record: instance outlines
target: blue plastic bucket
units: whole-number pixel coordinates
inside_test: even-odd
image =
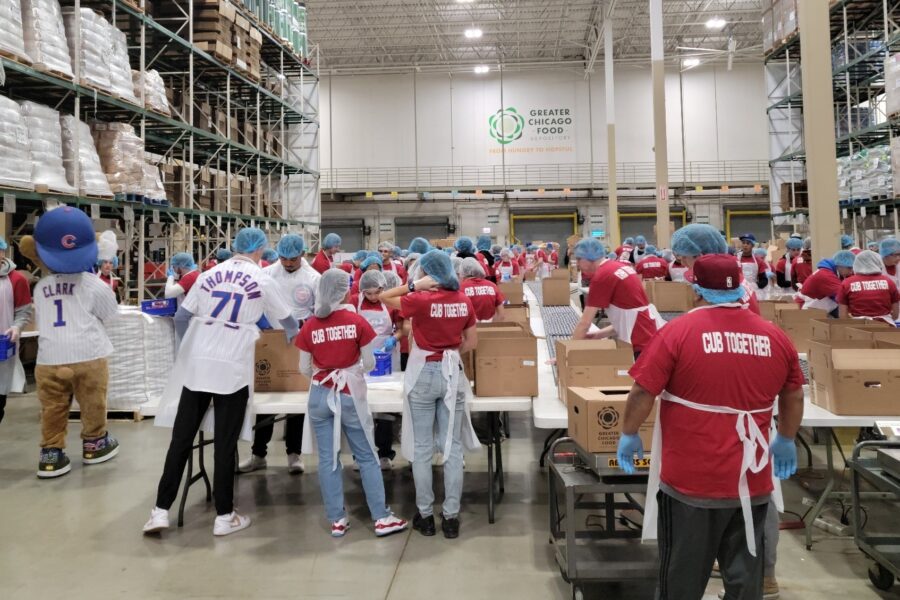
[[[0,335],[0,361],[5,361],[13,357],[16,352],[16,344],[10,341],[9,337],[5,335]]]
[[[373,370],[368,374],[371,376],[383,376],[392,374],[392,357],[391,353],[375,351],[374,354],[376,364]]]

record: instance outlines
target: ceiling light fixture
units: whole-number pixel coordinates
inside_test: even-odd
[[[472,0],[456,0],[457,3],[462,4],[471,3],[474,1]]]
[[[471,39],[477,39],[482,37],[483,33],[481,29],[475,28],[465,30],[464,34],[466,38]]]
[[[714,17],[706,21],[705,25],[707,29],[721,30],[727,24],[725,20],[719,17]]]
[[[685,68],[691,68],[696,67],[700,65],[700,59],[693,57],[691,58],[687,58],[682,61],[682,66]]]
[[[475,74],[484,74],[489,72],[489,67],[485,65],[478,65],[473,68]]]

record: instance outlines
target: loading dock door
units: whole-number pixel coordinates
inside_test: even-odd
[[[364,233],[364,221],[361,219],[357,221],[333,221],[323,220],[320,230],[322,240],[329,233],[336,233],[341,237],[342,241],[341,247],[343,252],[353,253],[366,247]]]
[[[554,242],[560,245],[560,262],[564,258],[567,245],[567,238],[577,233],[577,213],[571,211],[570,213],[548,214],[511,214],[511,235],[516,242],[524,244],[535,241]]]
[[[417,218],[407,217],[395,218],[395,238],[394,243],[404,249],[408,247],[412,239],[416,237],[422,237],[427,240],[438,239],[443,239],[448,237],[449,217],[421,217]]]
[[[762,210],[726,210],[726,234],[729,240],[733,237],[737,237],[745,233],[752,233],[760,243],[764,243],[772,238],[772,219],[770,211]]]
[[[619,213],[619,219],[621,239],[643,235],[647,240],[648,244],[656,245],[656,235],[655,231],[656,221],[656,213]],[[670,213],[671,222],[676,230],[684,225],[685,211]]]

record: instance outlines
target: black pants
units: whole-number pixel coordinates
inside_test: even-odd
[[[285,445],[287,454],[301,454],[302,436],[305,415],[298,415],[290,416],[285,419]],[[274,422],[267,425],[260,426],[260,423],[267,420],[271,420],[272,415],[258,415],[256,419],[256,425],[252,450],[253,455],[264,458],[267,454],[267,446],[273,437],[274,427]]]
[[[752,506],[757,557],[751,556],[747,548],[744,523],[741,508],[713,509],[697,508],[681,502],[661,491],[657,495],[659,505],[658,528],[658,540],[660,571],[656,596],[657,600],[700,600],[705,592],[714,561],[718,561],[726,593],[725,600],[761,600],[763,591],[764,549],[764,527],[768,503]]]
[[[394,419],[382,419],[376,418],[374,421],[374,439],[378,453],[378,458],[388,458],[392,460],[396,457],[396,453],[392,448],[394,438],[393,431]]]
[[[401,353],[400,356],[400,361],[401,371],[405,372],[408,362],[409,357],[409,353]]]
[[[0,395],[0,423],[2,423],[3,418],[5,414],[5,409],[7,400],[7,396],[5,395]]]
[[[214,473],[213,486],[216,511],[218,515],[227,515],[233,511],[234,463],[236,447],[242,426],[249,395],[249,388],[245,387],[229,395],[220,395],[194,391],[183,388],[162,476],[159,483],[156,506],[168,510],[175,501],[186,464],[190,458],[195,438],[210,402],[214,404],[215,414],[214,437]]]

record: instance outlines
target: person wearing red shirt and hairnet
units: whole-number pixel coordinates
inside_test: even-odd
[[[900,268],[897,267],[900,262],[900,241],[894,238],[884,238],[879,245],[879,253],[885,266],[885,272],[893,281],[900,289]]]
[[[340,236],[335,233],[328,233],[322,241],[320,250],[311,263],[311,267],[321,274],[334,266],[334,257],[341,249],[341,245],[342,241]]]
[[[505,299],[496,284],[487,280],[481,265],[475,258],[464,258],[457,271],[460,281],[460,289],[471,301],[475,310],[476,318],[479,322],[504,321],[503,306]]]
[[[667,262],[657,255],[655,246],[647,245],[645,255],[635,266],[635,271],[645,280],[664,280],[668,277],[669,271],[669,266]]]
[[[794,300],[803,309],[819,309],[826,310],[834,318],[838,318],[838,304],[836,300],[841,288],[841,281],[853,275],[853,265],[855,258],[851,251],[843,250],[837,253],[830,259],[823,259],[817,266],[817,270],[803,283]]]
[[[865,318],[880,319],[893,326],[900,315],[900,293],[891,278],[884,274],[884,265],[879,255],[871,251],[867,250],[859,253],[855,258],[853,267],[854,275],[844,280],[837,297],[840,318]]]
[[[655,539],[657,529],[665,534],[658,537],[660,572],[656,597],[662,600],[700,600],[704,594],[714,562],[718,560],[727,598],[762,598],[764,582],[763,531],[773,492],[773,474],[783,480],[797,471],[796,435],[803,415],[803,378],[796,349],[784,331],[741,307],[741,270],[733,256],[709,253],[696,259],[693,267],[698,306],[660,330],[629,372],[635,380],[627,399],[617,454],[619,464],[627,473],[634,473],[633,457],[643,458],[644,448],[638,432],[659,397],[643,526],[643,539]],[[778,432],[772,440],[770,432],[776,396],[779,410]]]

